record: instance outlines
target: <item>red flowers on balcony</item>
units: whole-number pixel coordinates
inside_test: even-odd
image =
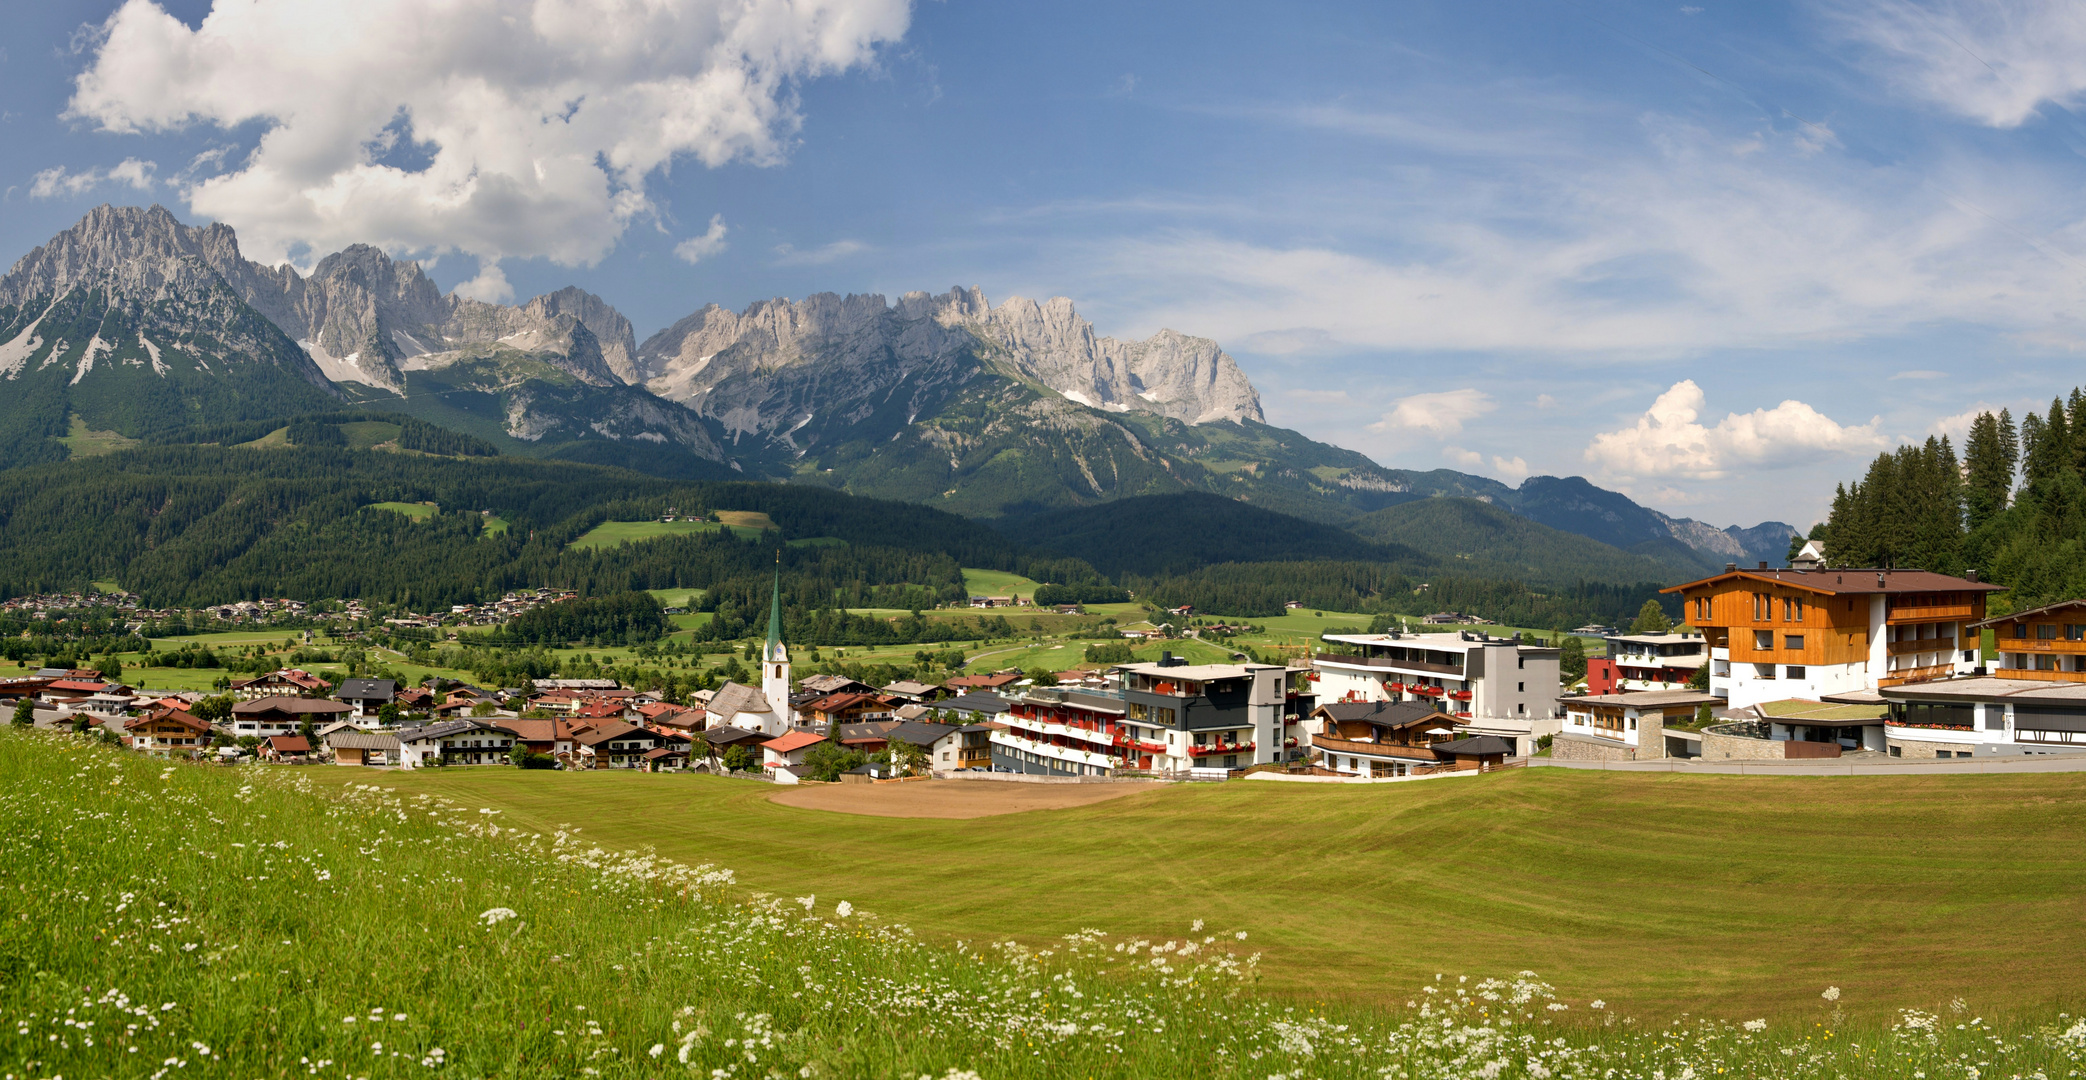
[[[1213,754],[1246,752],[1254,750],[1255,745],[1252,741],[1244,744],[1219,745],[1215,744],[1204,746],[1200,745],[1191,747],[1191,756],[1204,756]]]

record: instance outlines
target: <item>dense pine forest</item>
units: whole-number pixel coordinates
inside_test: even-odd
[[[1878,456],[1861,480],[1837,490],[1829,520],[1812,534],[1824,542],[1830,563],[1837,566],[1916,567],[1951,573],[1975,571],[2010,590],[1994,604],[2011,604],[2011,610],[2086,594],[2086,390],[2074,389],[2067,398],[2053,399],[2046,414],[2029,413],[2017,423],[2008,410],[1980,414],[1971,425],[1960,459],[1945,436]]]

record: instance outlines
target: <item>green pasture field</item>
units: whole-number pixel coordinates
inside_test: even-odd
[[[141,445],[141,441],[123,436],[119,432],[91,430],[80,417],[70,417],[68,434],[57,439],[65,445],[73,457],[97,456]]]
[[[729,530],[742,538],[760,536],[764,530],[753,526],[684,521],[642,521],[638,522],[604,522],[571,543],[568,547],[590,549],[644,541],[663,537]]]
[[[1018,596],[1031,599],[1039,583],[1012,572],[971,568],[964,568],[962,572],[966,588],[972,596]]]
[[[541,830],[569,822],[609,846],[652,849],[681,861],[728,860],[748,886],[787,895],[844,893],[879,911],[904,911],[915,927],[938,937],[1014,937],[1038,942],[1091,925],[1126,934],[1156,934],[1187,916],[1248,929],[1267,954],[1263,974],[1281,991],[1357,1001],[1399,1001],[1436,972],[1537,970],[1567,998],[1601,996],[1625,1012],[1787,1016],[1835,984],[1856,1010],[1969,998],[1981,1009],[2086,1009],[2086,950],[2072,948],[2086,905],[2086,775],[1783,778],[1614,774],[1534,768],[1498,774],[1365,787],[1250,781],[1166,787],[1082,808],[963,820],[872,818],[774,805],[766,784],[696,776],[457,771],[387,775],[384,784],[501,809],[509,822]]]
[[[287,426],[277,429],[257,439],[245,443],[237,444],[232,448],[245,449],[285,449],[291,446],[287,434]]]
[[[511,523],[498,516],[482,518],[482,530],[485,535],[503,535],[510,529]]]
[[[685,607],[706,594],[706,589],[678,588],[676,589],[656,589],[647,591],[664,607]]]
[[[351,449],[369,449],[397,439],[401,431],[401,425],[380,421],[359,421],[338,424]]]
[[[387,510],[403,514],[417,521],[431,519],[439,510],[439,505],[429,502],[414,503],[396,502],[378,502],[364,506],[364,510]]]
[[[1538,812],[1641,809],[1646,785],[1515,775],[1325,792],[1246,782],[1162,789],[1084,808],[959,821],[862,818],[771,805],[761,782],[646,774],[193,765],[154,759],[77,736],[0,729],[0,975],[0,1070],[13,1077],[922,1077],[928,1080],[1381,1080],[1951,1078],[2077,1077],[2086,1061],[2086,1021],[2075,1020],[2080,951],[2063,947],[2078,868],[2077,817],[2004,808],[2010,802],[2077,795],[2053,781],[1927,793],[1903,785],[1774,803],[1731,867],[1675,845],[1653,816],[1623,813],[1596,834],[1557,835]],[[1946,861],[1866,846],[1834,867],[1814,846],[1849,811],[1950,844]],[[1639,989],[1594,999],[1518,966],[1547,961],[1581,975],[1617,972]],[[2027,864],[1983,828],[2017,821],[2057,859]],[[1753,785],[1680,798],[1685,811],[1732,809]],[[1268,857],[1268,814],[1295,818],[1289,859]],[[1674,1014],[1735,982],[1774,985],[1766,1006],[1727,991],[1690,1014]],[[1300,966],[1299,939],[1343,962],[1324,973]],[[1588,882],[1604,877],[1624,886],[1588,904]],[[1805,909],[1811,932],[1789,933],[1790,914]],[[1750,901],[1706,914],[1697,904]]]

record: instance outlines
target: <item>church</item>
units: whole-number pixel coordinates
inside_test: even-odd
[[[707,707],[709,727],[730,726],[774,737],[787,733],[796,725],[790,701],[792,683],[790,661],[782,637],[782,621],[780,603],[780,573],[778,568],[775,580],[767,638],[761,654],[761,684],[759,689],[729,681],[715,693]]]

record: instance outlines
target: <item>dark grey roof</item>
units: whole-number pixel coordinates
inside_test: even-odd
[[[724,745],[751,740],[765,742],[771,737],[763,733],[731,726],[723,726],[703,732],[703,737],[713,745]]]
[[[1332,702],[1320,706],[1313,712],[1324,712],[1335,721],[1346,722],[1366,721],[1373,724],[1395,727],[1417,722],[1439,715],[1447,715],[1436,705],[1420,702]]]
[[[962,729],[953,725],[916,721],[908,721],[900,724],[886,733],[886,737],[892,742],[904,742],[914,746],[926,747]]]
[[[937,708],[957,712],[967,712],[993,716],[1008,711],[1009,707],[1005,699],[996,694],[986,691],[973,691],[937,704]]]
[[[1462,756],[1477,756],[1499,754],[1511,756],[1515,751],[1513,744],[1497,736],[1483,735],[1434,744],[1429,748],[1440,754]]]
[[[397,685],[396,680],[361,678],[344,680],[335,695],[342,700],[388,700],[396,697]]]
[[[395,733],[399,743],[452,736],[478,730],[503,733],[519,737],[518,733],[504,727],[478,720],[459,719],[443,721],[401,729]]]
[[[396,751],[400,745],[396,737],[389,733],[381,732],[368,732],[352,729],[345,729],[329,733],[325,739],[328,746],[335,749],[377,749],[391,751]]]

